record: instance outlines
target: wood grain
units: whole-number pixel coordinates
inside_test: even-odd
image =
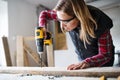
[[[3,36],[2,39],[4,50],[5,57],[6,61],[5,64],[6,62],[6,66],[12,66],[12,63],[10,53],[8,41],[7,37]]]
[[[78,70],[68,70],[64,67],[41,67],[43,68],[39,67],[0,67],[0,73],[4,73],[15,74],[20,74],[18,73],[23,74],[27,74],[42,75],[49,75],[54,76],[58,75],[63,76],[74,76],[89,77],[99,77],[104,75],[106,77],[111,77],[118,78],[116,77],[120,76],[120,67],[102,67],[90,68]]]

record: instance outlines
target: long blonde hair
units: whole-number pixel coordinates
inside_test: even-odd
[[[90,41],[89,36],[93,38],[95,38],[96,37],[94,31],[96,28],[97,30],[97,26],[96,22],[92,17],[89,11],[87,6],[84,1],[85,0],[59,0],[59,1],[55,8],[53,8],[57,11],[62,11],[71,16],[76,16],[80,22],[81,27],[80,34],[80,39],[84,42],[84,46],[86,47],[86,43],[90,44]]]

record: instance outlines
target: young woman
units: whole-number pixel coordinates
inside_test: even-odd
[[[114,47],[112,39],[110,32],[110,28],[111,29],[113,25],[112,21],[107,15],[97,8],[93,7],[94,6],[86,5],[84,1],[85,0],[59,0],[54,10],[46,10],[41,12],[39,18],[39,26],[41,27],[45,27],[45,25],[49,19],[60,21],[61,25],[61,28],[63,32],[67,32],[69,33],[74,44],[76,50],[75,51],[78,55],[78,57],[80,61],[79,63],[72,64],[67,67],[68,70],[73,70],[86,68],[91,67],[97,67],[108,66],[112,66],[114,61]]]

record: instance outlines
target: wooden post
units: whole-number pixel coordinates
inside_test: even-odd
[[[30,66],[29,63],[28,54],[27,56],[27,51],[24,50],[24,66]]]
[[[53,44],[49,44],[51,45],[46,45],[47,58],[47,61],[48,67],[54,67],[54,57],[53,48]]]
[[[6,66],[12,66],[11,56],[10,55],[9,46],[8,42],[7,37],[3,36],[2,39],[4,51],[6,62]]]
[[[17,41],[16,45],[17,43],[17,48],[16,61],[16,66],[24,66],[24,54],[23,41],[23,37],[21,36],[17,36],[16,43]]]

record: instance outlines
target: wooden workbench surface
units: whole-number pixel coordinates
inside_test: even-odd
[[[0,74],[7,74],[5,73],[10,74],[26,74],[41,75],[50,75],[54,76],[58,75],[63,76],[79,76],[83,77],[81,76],[86,77],[99,77],[105,75],[103,76],[110,77],[114,77],[118,78],[116,77],[120,76],[120,67],[100,67],[90,68],[78,70],[68,70],[64,67],[41,67],[43,68],[39,67],[0,67]]]

